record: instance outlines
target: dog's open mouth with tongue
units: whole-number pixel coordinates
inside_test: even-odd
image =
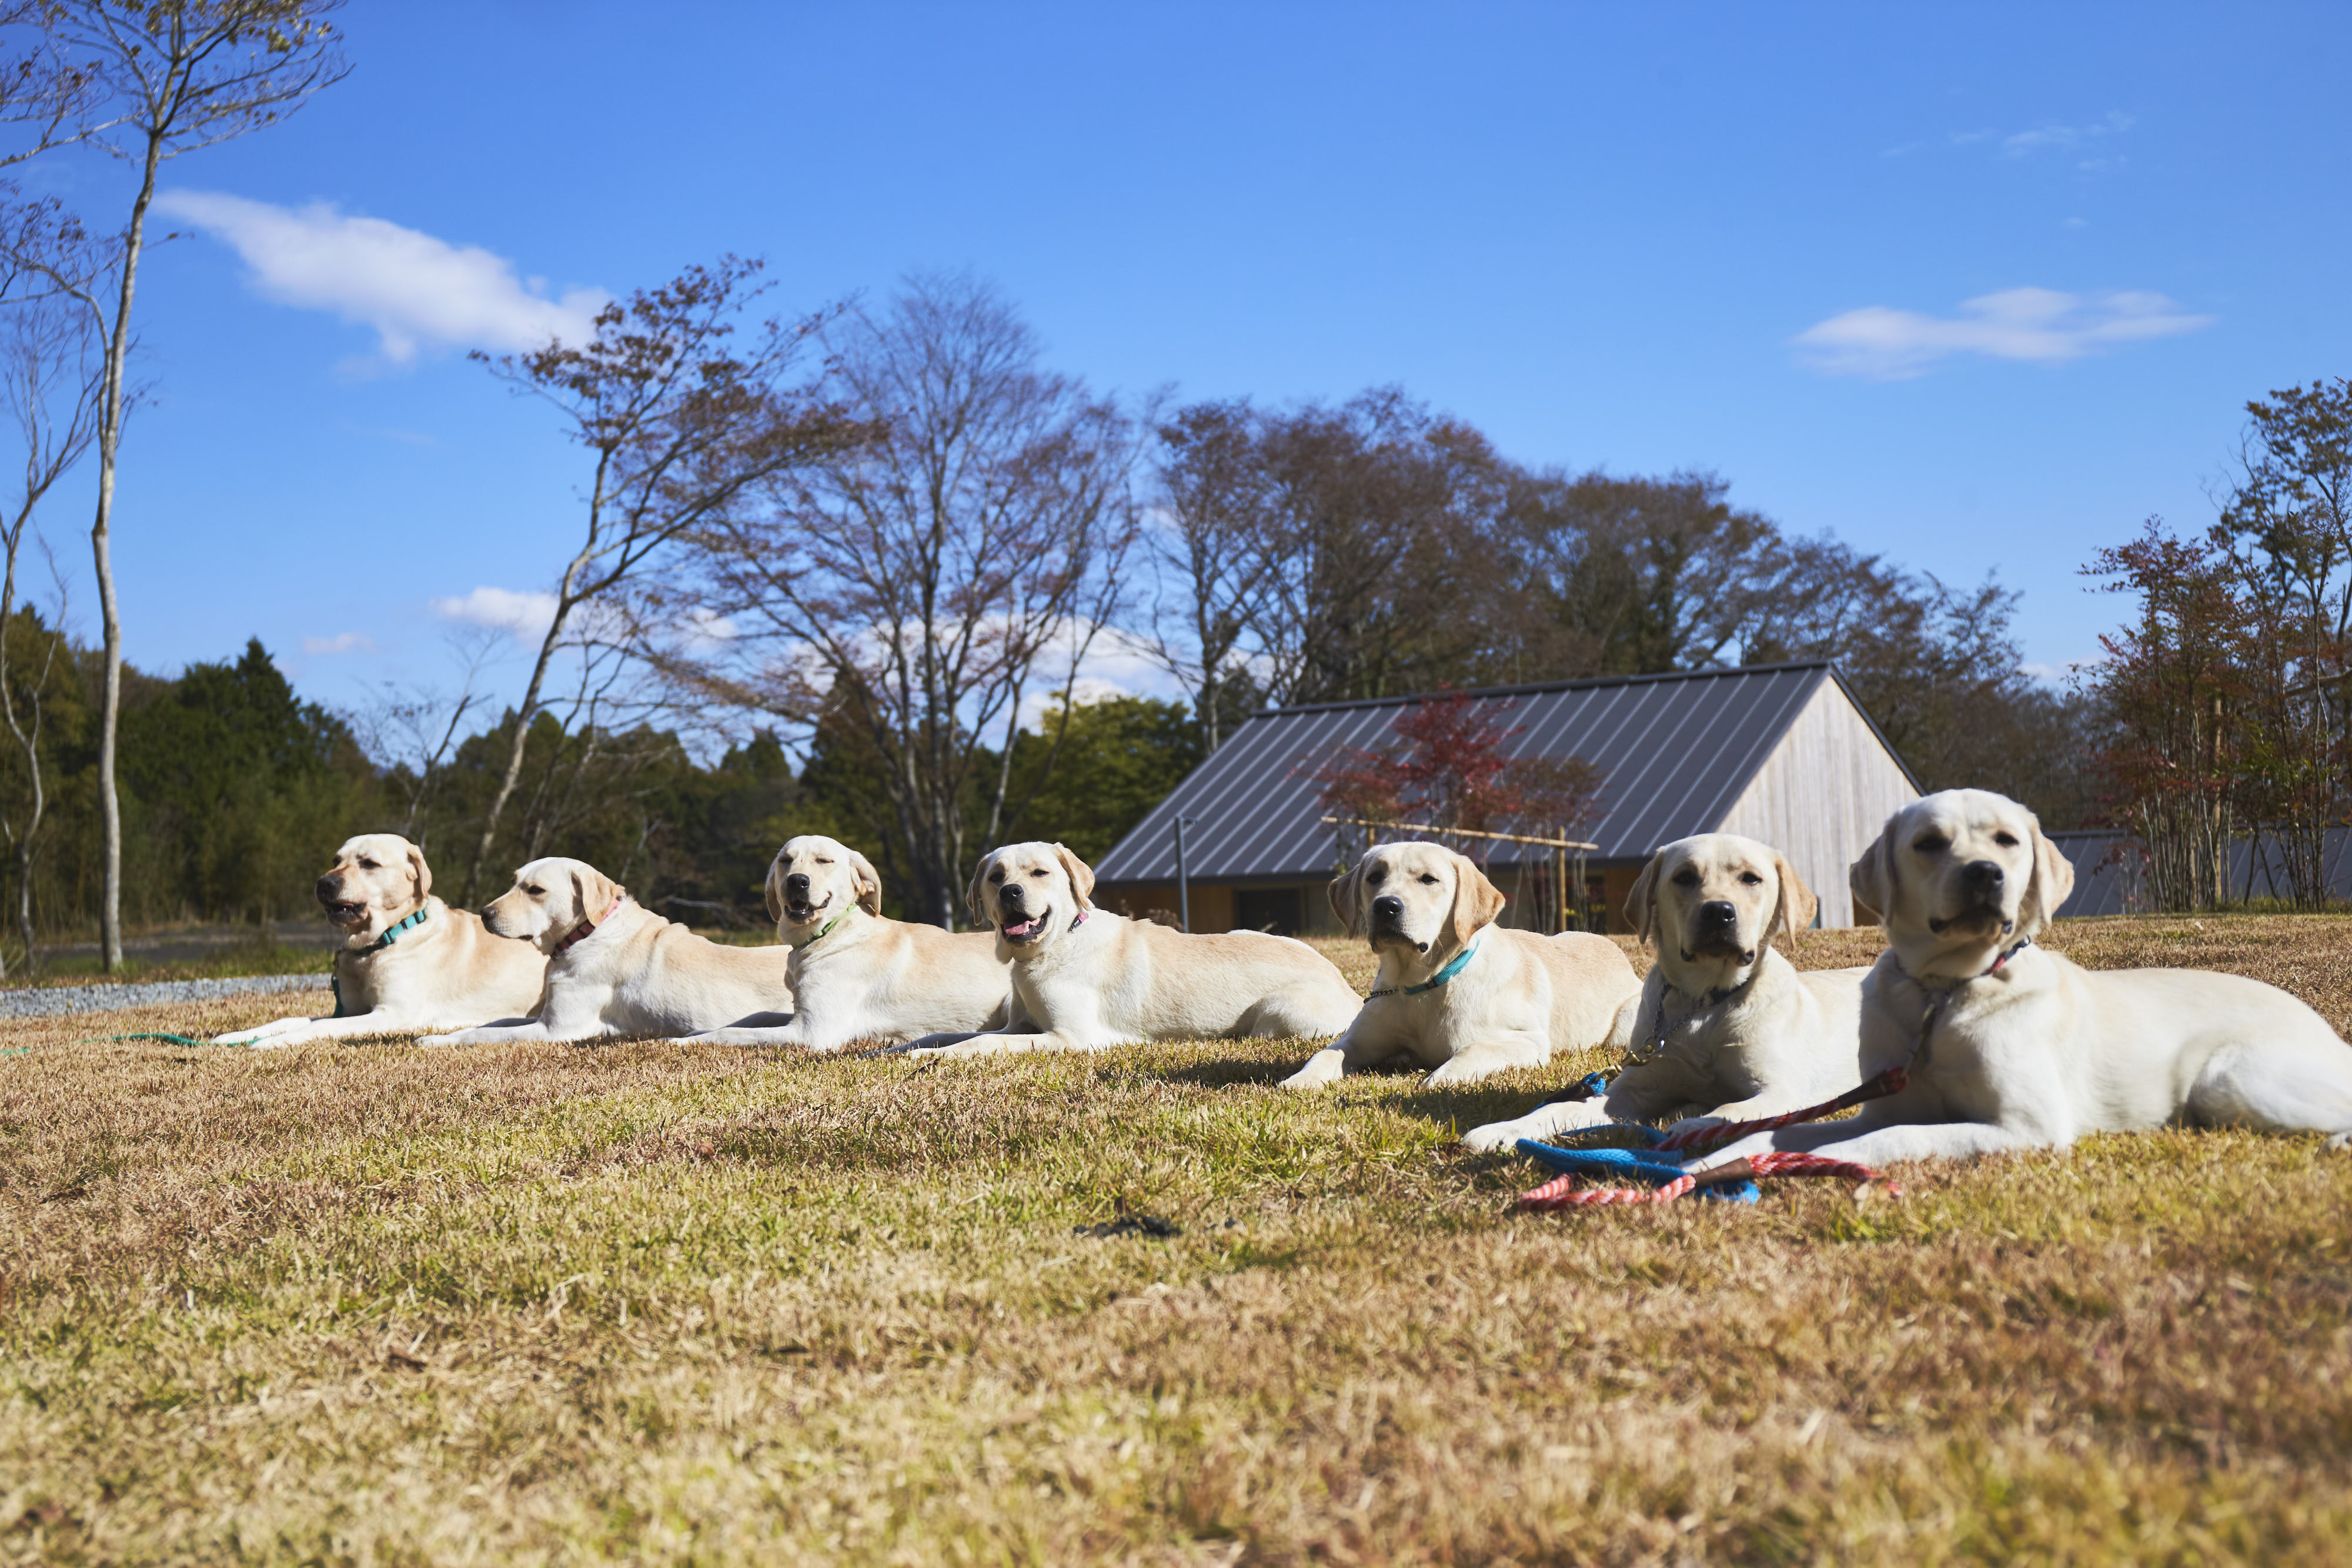
[[[331,924],[340,926],[354,926],[365,923],[368,905],[364,902],[337,900],[326,903],[325,913]]]
[[[1008,922],[1001,927],[1001,935],[1008,941],[1018,944],[1032,940],[1045,930],[1051,913],[1050,909],[1022,919]]]

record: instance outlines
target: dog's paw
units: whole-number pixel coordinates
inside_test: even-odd
[[[1481,1125],[1463,1134],[1462,1141],[1467,1148],[1483,1152],[1508,1150],[1521,1139],[1542,1141],[1563,1132],[1604,1124],[1610,1119],[1591,1102],[1556,1102],[1541,1105],[1528,1114],[1516,1119]]]
[[[2326,1145],[2331,1151],[2342,1153],[2352,1152],[2352,1129],[2334,1134],[2328,1138]]]
[[[1542,1139],[1544,1132],[1532,1129],[1527,1124],[1536,1119],[1529,1117],[1480,1125],[1463,1134],[1461,1141],[1466,1148],[1480,1152],[1494,1152],[1512,1148],[1520,1138]]]
[[[462,1032],[421,1036],[413,1043],[423,1048],[449,1048],[464,1043],[465,1040]]]
[[[1279,1082],[1278,1087],[1288,1090],[1311,1090],[1325,1087],[1340,1080],[1344,1072],[1344,1057],[1341,1051],[1331,1049],[1317,1052],[1294,1074]]]

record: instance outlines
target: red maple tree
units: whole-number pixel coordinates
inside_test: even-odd
[[[1300,760],[1292,776],[1306,776],[1319,785],[1319,800],[1334,814],[1380,822],[1548,836],[1597,816],[1602,779],[1598,768],[1580,758],[1510,758],[1505,745],[1525,729],[1503,722],[1514,703],[1481,701],[1464,693],[1450,692],[1405,705],[1390,723],[1392,743],[1375,748],[1348,746]],[[1469,853],[1483,861],[1486,840],[1474,840]]]

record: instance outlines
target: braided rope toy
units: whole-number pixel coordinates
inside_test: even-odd
[[[1852,1091],[1814,1106],[1772,1117],[1666,1134],[1636,1124],[1614,1123],[1584,1131],[1622,1133],[1643,1140],[1646,1149],[1566,1148],[1525,1138],[1517,1142],[1517,1150],[1564,1173],[1517,1198],[1518,1207],[1543,1213],[1569,1207],[1671,1202],[1691,1193],[1718,1200],[1754,1203],[1759,1197],[1759,1178],[1818,1176],[1834,1176],[1856,1183],[1858,1199],[1876,1182],[1894,1197],[1903,1189],[1869,1166],[1798,1151],[1769,1151],[1702,1172],[1688,1171],[1683,1160],[1755,1134],[1809,1122],[1897,1092],[1908,1083],[1908,1068],[1897,1067],[1881,1072]],[[1574,1190],[1580,1176],[1625,1176],[1651,1184],[1652,1189],[1609,1187]],[[1563,1098],[1597,1097],[1591,1075]]]

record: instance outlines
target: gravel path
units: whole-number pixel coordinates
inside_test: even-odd
[[[0,1019],[58,1016],[183,1002],[206,1001],[243,994],[325,989],[328,976],[322,973],[205,979],[140,984],[100,984],[89,986],[0,990]]]

